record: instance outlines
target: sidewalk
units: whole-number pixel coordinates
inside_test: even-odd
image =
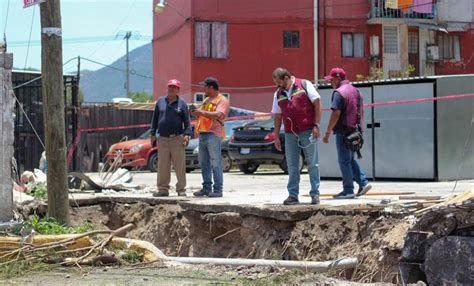
[[[201,185],[201,174],[197,172],[187,174],[188,188],[188,197],[178,197],[172,190],[169,197],[157,198],[152,197],[151,190],[155,190],[156,174],[148,172],[138,172],[133,174],[133,183],[147,187],[141,190],[130,192],[112,192],[106,191],[102,193],[75,193],[70,196],[72,199],[79,200],[98,198],[125,198],[131,203],[134,198],[138,200],[155,201],[173,203],[180,201],[186,201],[187,203],[207,205],[248,205],[262,207],[280,205],[287,196],[286,186],[288,177],[280,172],[263,172],[252,175],[245,175],[237,171],[233,171],[224,175],[224,196],[220,198],[194,198],[191,193],[200,189]],[[455,182],[370,182],[373,187],[367,196],[349,200],[336,200],[331,197],[321,197],[321,206],[357,205],[364,204],[378,204],[382,199],[394,201],[399,201],[399,195],[384,195],[370,196],[371,193],[412,192],[414,196],[437,196],[446,197],[468,191],[474,188],[474,180],[459,181],[454,191]],[[307,173],[301,175],[300,190],[300,203],[309,205],[310,199],[308,195],[310,185]],[[337,194],[341,188],[341,181],[322,180],[320,190],[321,194]],[[172,173],[172,186],[176,181]]]

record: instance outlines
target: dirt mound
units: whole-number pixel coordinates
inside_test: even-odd
[[[72,219],[73,223],[88,221],[94,224],[98,228],[116,229],[129,223],[133,223],[136,227],[126,235],[127,237],[151,242],[168,255],[174,255],[179,252],[179,242],[187,236],[189,222],[183,218],[179,205],[171,205],[151,206],[145,203],[127,204],[119,204],[111,203],[78,208],[73,210]]]
[[[375,219],[369,216],[361,215],[350,216],[344,215],[333,215],[327,216],[319,213],[306,221],[302,221],[297,223],[286,246],[288,250],[290,259],[305,260],[331,260],[344,257],[358,257],[360,266],[352,273],[335,273],[339,276],[345,275],[351,277],[353,281],[366,282],[397,282],[398,270],[398,258],[401,253],[404,235],[408,228],[408,223],[400,219],[381,217]]]

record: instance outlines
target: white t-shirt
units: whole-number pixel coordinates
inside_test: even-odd
[[[316,90],[314,86],[311,82],[306,80],[306,89],[307,93],[306,93],[309,99],[313,104],[315,100],[320,99],[320,95]],[[274,94],[272,109],[271,113],[277,114],[281,113],[281,109],[279,105],[278,104],[277,96],[278,92],[278,89]],[[286,92],[288,96],[289,100],[291,100],[291,94],[289,94],[289,91],[291,91],[293,87],[295,80],[294,76],[290,79],[292,80],[292,84],[289,89],[290,90],[285,90],[282,92]]]

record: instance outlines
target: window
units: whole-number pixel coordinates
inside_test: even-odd
[[[284,31],[283,34],[283,47],[286,48],[299,48],[299,32],[297,31]]]
[[[201,103],[204,101],[205,95],[204,93],[195,93],[194,96],[194,103],[200,104]]]
[[[384,26],[384,36],[383,34],[384,40],[384,53],[391,53],[398,54],[398,27],[396,26]]]
[[[222,93],[222,94],[226,99],[230,101],[230,94],[228,93]]]
[[[224,59],[228,58],[227,26],[227,23],[215,22],[195,22],[195,57],[209,58]]]
[[[205,95],[204,93],[195,93],[194,96],[194,103],[199,104],[200,104],[204,101]],[[230,94],[228,93],[222,93],[223,96],[230,101]]]
[[[408,35],[408,52],[411,54],[418,54],[418,50],[419,40],[418,32],[409,32]]]
[[[459,61],[461,60],[460,51],[460,45],[459,36],[443,35],[438,35],[438,37],[439,55],[440,59],[446,59]]]
[[[204,93],[205,92],[196,92],[194,95],[194,103],[202,103],[206,97]],[[222,95],[230,101],[230,93],[223,93]]]
[[[342,33],[342,57],[349,57],[360,58],[364,57],[364,34],[362,33]]]

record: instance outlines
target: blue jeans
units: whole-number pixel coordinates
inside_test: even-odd
[[[342,176],[343,182],[343,192],[347,194],[354,194],[354,186],[353,181],[355,180],[360,187],[365,187],[368,183],[368,181],[365,174],[357,162],[355,158],[355,153],[347,149],[344,144],[344,134],[336,134],[336,144],[338,156],[338,161]]]
[[[287,187],[289,195],[298,199],[299,189],[300,177],[299,160],[302,149],[306,160],[311,187],[310,194],[312,196],[319,196],[320,177],[318,151],[318,141],[314,140],[312,144],[309,139],[312,134],[312,130],[307,130],[297,134],[298,137],[291,133],[285,133],[285,154],[288,168],[289,178]]]
[[[198,156],[201,167],[203,182],[203,190],[207,192],[213,191],[220,194],[223,190],[223,168],[221,151],[222,139],[214,134],[212,133],[200,133],[199,136],[199,154]],[[214,179],[214,185],[212,180],[212,179]]]

